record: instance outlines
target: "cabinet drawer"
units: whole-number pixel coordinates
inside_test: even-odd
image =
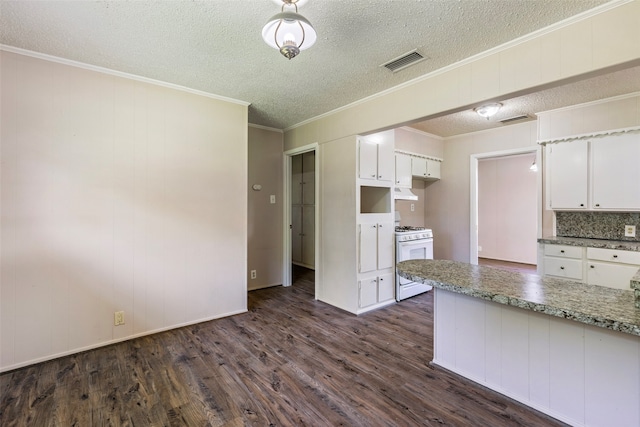
[[[640,266],[640,252],[629,251],[597,248],[587,248],[587,258],[590,260],[596,260],[636,265]]]
[[[637,272],[640,267],[631,265],[603,262],[588,262],[587,273],[587,283],[602,286],[626,290],[630,290],[630,283],[631,279]]]
[[[582,258],[583,249],[580,247],[561,245],[549,244],[545,244],[544,249],[544,256],[551,256],[569,258]]]
[[[582,281],[583,275],[583,266],[582,259],[565,259],[553,257],[544,257],[544,271],[545,275],[550,275],[558,277],[567,278]]]

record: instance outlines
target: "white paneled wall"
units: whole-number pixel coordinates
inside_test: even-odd
[[[435,301],[435,322],[434,363],[473,380],[572,425],[599,427],[640,425],[640,337],[610,330],[450,292],[436,288]]]
[[[0,145],[1,184],[0,371],[131,337],[246,310],[247,106],[236,104],[137,81],[1,51],[2,122]],[[125,311],[125,325],[114,327],[114,311]]]

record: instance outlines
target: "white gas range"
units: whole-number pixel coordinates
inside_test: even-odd
[[[396,248],[396,260],[397,262],[415,259],[433,259],[433,230],[422,227],[400,226],[396,226],[395,230]],[[433,289],[430,285],[414,282],[396,275],[396,300],[399,301]]]

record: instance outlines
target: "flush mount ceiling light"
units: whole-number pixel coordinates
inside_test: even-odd
[[[304,50],[312,46],[316,42],[317,35],[311,23],[304,17],[298,13],[297,4],[298,0],[282,0],[283,3],[281,12],[272,17],[263,28],[262,32],[262,36],[265,42],[270,46],[280,51],[282,55],[290,60],[299,54],[301,50]],[[294,7],[295,11],[285,11],[285,7]]]
[[[536,162],[535,158],[532,164],[529,168],[529,170],[533,172],[537,172],[538,171],[538,167],[536,163]]]
[[[475,112],[482,117],[484,117],[488,120],[491,116],[495,115],[502,106],[502,104],[500,103],[489,103],[491,104],[486,104],[481,106],[474,109]]]

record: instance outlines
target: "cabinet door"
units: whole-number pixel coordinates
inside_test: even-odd
[[[434,160],[430,159],[426,159],[427,178],[440,179],[441,172],[441,162]]]
[[[394,182],[395,174],[395,165],[394,144],[393,140],[386,139],[377,145],[378,149],[377,166],[377,179],[381,181],[387,181],[391,183]]]
[[[377,303],[377,277],[363,278],[359,283],[359,303],[360,307],[365,307]]]
[[[377,165],[378,145],[372,142],[361,139],[359,141],[359,154],[358,158],[359,162],[359,178],[364,179],[377,179]]]
[[[411,163],[412,159],[411,156],[404,154],[395,154],[395,167],[396,187],[411,188],[412,184]]]
[[[383,269],[392,268],[394,265],[394,251],[395,243],[394,228],[391,222],[387,223],[382,223],[378,224],[377,245],[377,254],[378,258],[377,263],[377,269]]]
[[[427,177],[427,159],[415,157],[411,158],[411,172],[413,176],[424,178]]]
[[[631,290],[630,285],[630,280],[638,271],[639,267],[636,265],[631,265],[589,261],[587,271],[587,283],[595,285],[627,290]]]
[[[378,283],[378,302],[381,302],[395,299],[395,291],[394,274],[390,273],[388,274],[380,275]]]
[[[588,192],[587,188],[588,176],[587,155],[588,153],[586,141],[573,141],[563,143],[551,144],[547,146],[547,152],[549,159],[548,175],[550,195],[550,207],[553,209],[587,209],[587,196]]]
[[[359,272],[367,272],[376,270],[377,264],[377,224],[360,224],[359,243]]]
[[[640,209],[640,168],[638,164],[640,157],[640,134],[629,133],[591,140],[592,178],[592,209],[629,209],[636,210]]]

